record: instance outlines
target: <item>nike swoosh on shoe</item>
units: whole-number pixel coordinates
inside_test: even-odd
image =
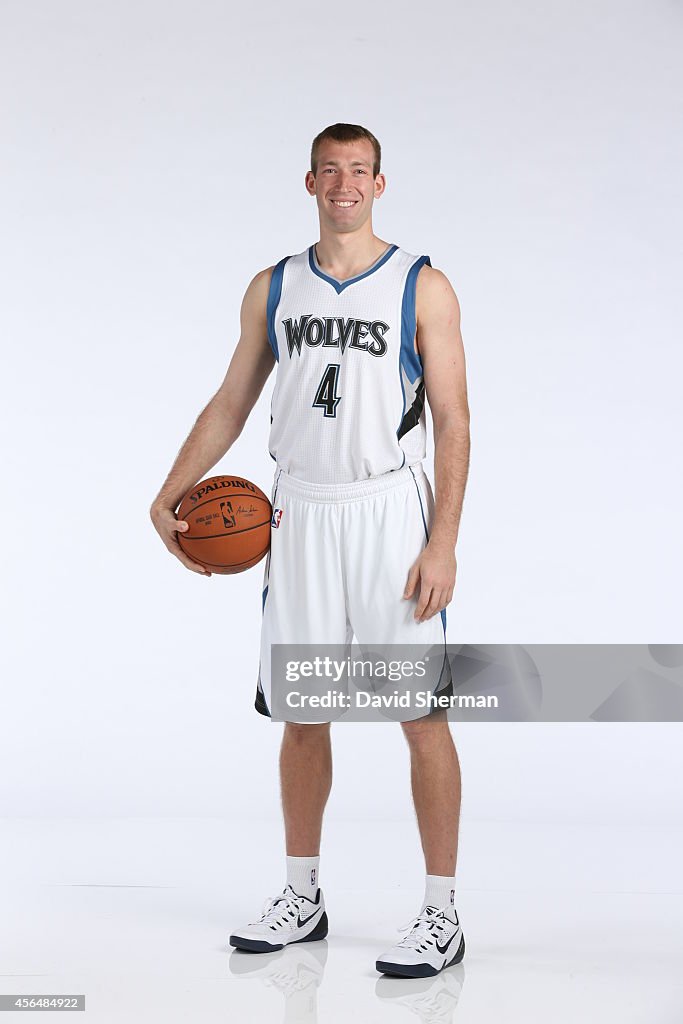
[[[321,908],[319,906],[313,913],[309,914],[306,918],[302,918],[300,912],[298,918],[297,927],[302,927],[316,916],[320,912]]]
[[[458,927],[456,930],[447,942],[443,948],[436,939],[436,947],[439,953],[443,954],[447,951],[453,940],[458,934],[460,930]]]

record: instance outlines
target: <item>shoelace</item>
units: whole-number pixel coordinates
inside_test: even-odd
[[[439,919],[435,911],[427,907],[423,912],[406,924],[396,929],[401,932],[409,930],[403,939],[399,941],[398,945],[407,948],[418,948],[422,945],[432,943],[438,936],[438,932],[443,929],[444,925]]]
[[[299,909],[299,903],[295,897],[282,894],[269,898],[265,902],[259,923],[261,924],[274,925],[286,924],[291,926],[298,919]]]

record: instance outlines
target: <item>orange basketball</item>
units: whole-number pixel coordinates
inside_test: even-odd
[[[212,572],[226,575],[241,572],[260,562],[269,549],[272,508],[269,499],[257,486],[248,480],[237,476],[213,476],[195,485],[184,497],[177,512],[177,519],[188,522],[188,531],[177,533],[178,541],[186,554]]]

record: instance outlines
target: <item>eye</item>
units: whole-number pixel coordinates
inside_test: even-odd
[[[358,171],[358,173],[364,174],[368,173],[365,170],[361,169],[357,169]]]

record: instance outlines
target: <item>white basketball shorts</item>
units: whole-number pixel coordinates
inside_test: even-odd
[[[443,649],[444,670],[434,691],[446,693],[444,675],[451,672],[446,655],[446,610],[418,624],[414,618],[420,584],[410,599],[402,598],[409,571],[428,539],[435,507],[432,488],[420,462],[382,475],[355,482],[339,484],[306,483],[277,468],[272,490],[271,544],[264,571],[260,660],[255,707],[262,715],[271,715],[271,644],[350,644],[354,635],[359,645],[406,644]]]

